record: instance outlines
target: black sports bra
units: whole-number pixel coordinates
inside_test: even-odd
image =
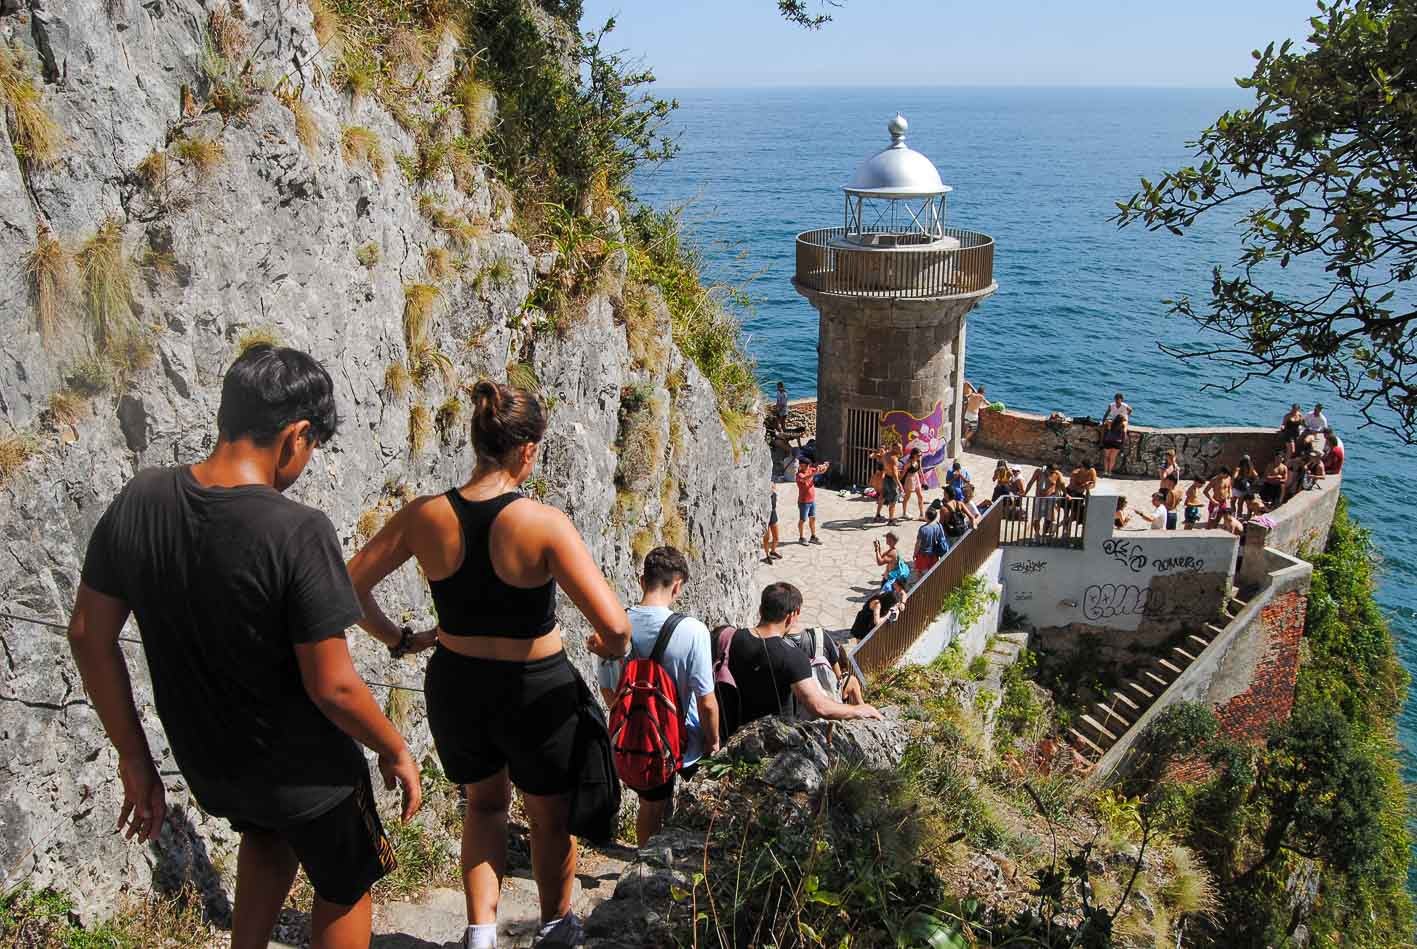
[[[491,559],[490,534],[493,523],[502,510],[522,495],[511,492],[483,501],[467,501],[455,487],[445,494],[458,518],[463,538],[464,552],[462,565],[449,577],[429,583],[441,630],[452,636],[481,636],[515,639],[535,639],[555,629],[555,580],[530,588],[513,586],[498,578]]]

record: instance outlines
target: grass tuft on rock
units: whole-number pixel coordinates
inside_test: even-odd
[[[456,269],[451,252],[445,248],[431,247],[426,251],[425,264],[428,275],[432,280],[439,281],[446,280],[454,274]]]
[[[422,453],[427,446],[434,432],[432,414],[428,407],[420,403],[416,403],[410,407],[408,439],[411,453],[415,455]]]
[[[246,330],[238,338],[236,344],[236,354],[238,358],[255,346],[267,346],[278,347],[283,345],[282,339],[275,328],[268,326],[261,326]]]
[[[135,166],[134,173],[143,186],[150,191],[156,190],[166,178],[168,163],[166,153],[160,150],[154,150]]]
[[[205,177],[211,174],[225,159],[224,146],[219,142],[205,137],[184,135],[173,143],[171,150],[179,158],[191,164],[201,176]]]
[[[455,394],[449,396],[438,408],[435,414],[435,426],[441,442],[445,446],[450,446],[459,427],[463,412],[463,404],[460,398]]]
[[[405,397],[411,388],[411,379],[409,371],[402,360],[396,360],[388,365],[384,375],[384,390],[395,399],[401,399]]]
[[[204,920],[201,894],[189,885],[172,896],[124,894],[116,913],[109,919],[86,926],[77,924],[74,901],[65,894],[48,889],[38,890],[23,885],[0,895],[0,945],[27,949],[31,947],[63,947],[67,949],[135,949],[151,947],[166,949],[199,949],[216,944],[218,937],[212,926]]]
[[[410,374],[415,385],[421,390],[427,389],[435,379],[440,379],[446,389],[455,389],[457,384],[457,371],[451,359],[430,342],[425,339],[416,341],[409,354]]]
[[[35,247],[26,258],[26,271],[29,281],[31,298],[35,309],[36,327],[45,343],[51,343],[58,338],[64,316],[66,303],[72,291],[74,279],[73,262],[58,240],[44,230],[39,236]]]
[[[83,416],[87,401],[83,395],[71,388],[65,388],[52,393],[49,399],[46,411],[52,423],[62,425],[75,426]]]
[[[307,153],[312,156],[317,155],[320,139],[319,127],[313,108],[296,93],[277,92],[278,98],[292,114],[297,138]]]
[[[379,137],[371,130],[362,126],[346,126],[343,130],[341,139],[343,156],[347,163],[364,162],[376,178],[382,178],[387,166],[387,161],[383,151]]]
[[[106,353],[116,351],[136,334],[137,322],[132,308],[134,267],[124,251],[122,225],[117,217],[109,217],[100,226],[97,232],[81,247],[76,256],[81,291],[90,334],[100,350]]]
[[[381,249],[379,244],[375,242],[369,242],[356,249],[355,254],[356,259],[360,264],[366,268],[372,268],[381,260]]]
[[[0,482],[6,481],[18,472],[35,451],[35,445],[32,437],[24,434],[16,434],[0,438]]]
[[[241,23],[229,10],[218,7],[210,13],[208,20],[208,32],[213,49],[221,56],[230,61],[236,61],[244,54],[249,38],[247,31]]]
[[[426,340],[441,293],[438,287],[431,284],[408,284],[404,288],[405,302],[403,316],[403,324],[405,339],[411,351],[420,342]]]
[[[469,65],[455,80],[452,89],[452,96],[463,118],[463,134],[475,141],[486,135],[490,130],[495,119],[496,103],[495,94],[490,86],[476,79],[473,69]]]
[[[12,142],[16,154],[23,164],[42,166],[50,165],[59,158],[64,142],[64,136],[59,126],[42,103],[40,91],[25,69],[20,53],[0,40],[0,108],[8,108],[10,118],[9,125]]]
[[[540,393],[540,382],[534,369],[529,363],[517,361],[509,363],[506,370],[507,378],[507,385],[534,394]]]

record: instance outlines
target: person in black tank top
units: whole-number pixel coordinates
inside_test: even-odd
[[[578,944],[579,922],[569,909],[575,870],[575,843],[568,830],[570,792],[576,786],[588,736],[581,726],[580,706],[587,689],[564,652],[556,614],[557,581],[594,629],[585,646],[604,658],[621,659],[629,647],[630,625],[625,610],[590,556],[579,534],[564,513],[523,496],[518,489],[533,470],[546,423],[540,402],[528,392],[484,381],[473,389],[472,439],[478,460],[468,483],[440,494],[418,498],[394,516],[349,565],[364,611],[363,628],[397,651],[437,644],[426,670],[425,686],[428,721],[444,774],[467,789],[462,852],[469,925],[464,945],[475,948],[494,945],[497,907],[505,861],[507,813],[512,785],[521,791],[531,824],[532,867],[540,896],[543,932],[555,944]],[[419,635],[390,621],[371,594],[376,584],[413,557],[426,574],[439,621],[436,631]]]

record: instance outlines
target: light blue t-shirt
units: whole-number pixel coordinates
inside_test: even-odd
[[[687,729],[684,765],[689,766],[703,755],[703,738],[700,726],[697,699],[714,694],[714,680],[709,629],[702,622],[692,617],[685,617],[675,629],[661,660],[675,683],[679,702],[684,711]],[[647,657],[651,654],[659,631],[673,611],[665,607],[636,605],[627,610],[632,629],[630,657]],[[625,661],[599,659],[597,670],[597,680],[600,687],[612,691],[618,688]]]

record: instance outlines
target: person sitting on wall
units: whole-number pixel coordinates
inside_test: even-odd
[[[925,523],[917,531],[913,565],[917,575],[923,575],[947,553],[950,545],[943,527],[939,522],[939,509],[933,503],[925,514]]]
[[[1317,451],[1311,451],[1306,458],[1299,472],[1297,490],[1301,491],[1319,488],[1318,482],[1325,478],[1326,472],[1321,453]]]
[[[1331,427],[1324,429],[1323,434],[1325,438],[1326,450],[1323,456],[1323,466],[1327,474],[1339,474],[1342,468],[1345,452],[1343,444]]]
[[[1083,508],[1082,502],[1097,487],[1098,477],[1095,465],[1090,461],[1080,461],[1072,470],[1065,492],[1069,500],[1064,512],[1065,522],[1070,522],[1080,518]]]
[[[1322,434],[1331,427],[1324,413],[1322,403],[1316,403],[1311,413],[1305,416],[1304,423],[1308,432],[1317,435]]]
[[[1285,450],[1281,448],[1276,450],[1270,462],[1265,469],[1259,489],[1259,496],[1266,508],[1272,510],[1286,500],[1289,478],[1289,468],[1286,457]]]
[[[1114,516],[1114,528],[1119,530],[1127,527],[1134,512],[1129,506],[1129,500],[1124,496],[1118,496],[1116,504],[1116,510]]]

